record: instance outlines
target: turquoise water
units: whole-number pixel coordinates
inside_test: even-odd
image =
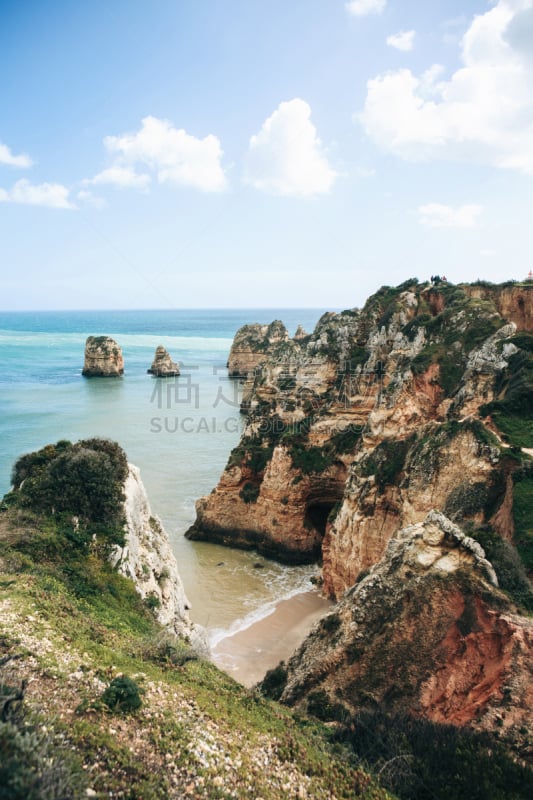
[[[95,435],[116,439],[127,452],[129,460],[139,466],[154,512],[161,517],[172,543],[192,609],[192,619],[206,626],[215,639],[228,629],[233,630],[262,614],[272,601],[308,587],[314,567],[288,568],[247,553],[204,543],[189,543],[183,535],[194,519],[194,500],[210,492],[217,482],[230,451],[239,438],[242,421],[239,411],[239,383],[228,379],[225,367],[233,336],[241,324],[282,319],[292,335],[299,323],[311,331],[323,310],[200,310],[45,312],[0,312],[0,494],[9,490],[11,467],[19,455],[63,438],[74,440]],[[84,379],[81,374],[86,336],[105,334],[114,337],[122,347],[125,363],[125,376],[113,379]],[[176,379],[157,380],[146,374],[158,344],[163,344],[180,364],[182,374]]]

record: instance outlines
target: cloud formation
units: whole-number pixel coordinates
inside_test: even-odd
[[[26,179],[21,179],[15,183],[11,190],[0,189],[0,202],[8,202],[27,205],[44,206],[44,207],[60,209],[72,209],[76,207],[69,199],[69,189],[61,184],[53,183],[32,184]]]
[[[349,13],[355,16],[364,16],[375,13],[382,13],[386,5],[386,0],[350,0],[346,3],[346,7]]]
[[[259,189],[273,194],[291,196],[308,196],[329,192],[337,175],[328,162],[326,155],[311,119],[311,109],[308,103],[298,97],[290,101],[282,102],[270,117],[266,119],[258,133],[251,137],[245,161],[245,182]]]
[[[146,189],[151,181],[149,174],[137,174],[133,168],[124,166],[115,165],[104,170],[91,179],[84,180],[83,183],[87,185],[112,185],[121,188],[135,188]]]
[[[29,156],[25,154],[14,155],[8,146],[0,142],[0,164],[21,168],[28,168],[32,166],[33,162]]]
[[[175,128],[170,121],[148,116],[142,119],[141,127],[137,132],[114,136],[109,136],[104,139],[105,148],[115,156],[115,162],[110,167],[89,181],[93,183],[114,183],[115,185],[145,188],[150,180],[150,175],[135,173],[135,166],[140,164],[154,171],[158,182],[184,186],[190,186],[206,192],[219,192],[226,188],[226,178],[221,162],[223,152],[218,138],[211,134],[202,139],[197,138],[189,134],[184,130]]]
[[[363,110],[358,117],[368,135],[384,150],[406,159],[417,160],[433,158],[466,159],[533,175],[533,0],[499,0],[489,11],[474,18],[461,41],[461,57],[463,65],[446,80],[439,80],[443,71],[437,64],[418,77],[407,68],[385,73],[370,80],[367,85],[367,95]]]
[[[401,31],[396,34],[388,36],[386,40],[387,45],[404,52],[412,51],[414,44],[414,40],[416,33],[413,29],[408,31]]]
[[[81,201],[95,208],[100,209],[104,208],[107,204],[104,198],[98,196],[87,190],[80,190],[77,194],[77,198]]]
[[[475,204],[468,204],[457,207],[453,207],[436,203],[429,203],[418,208],[419,218],[419,222],[424,225],[431,227],[444,228],[454,228],[465,229],[477,227],[481,215],[483,211],[483,207]]]

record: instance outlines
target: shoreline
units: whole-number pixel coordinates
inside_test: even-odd
[[[271,612],[245,628],[229,634],[218,640],[211,650],[212,662],[248,689],[260,681],[268,670],[287,660],[304,640],[315,623],[331,609],[333,602],[326,599],[316,590],[307,590],[277,602]]]

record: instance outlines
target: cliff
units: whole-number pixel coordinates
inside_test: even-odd
[[[523,286],[508,298],[506,289],[478,297],[476,287],[422,284],[412,279],[397,287],[383,287],[360,309],[324,314],[311,336],[277,342],[267,355],[259,346],[260,365],[246,378],[243,396],[246,427],[214,491],[197,502],[197,519],[186,536],[242,547],[253,547],[270,556],[294,563],[322,558],[324,586],[328,596],[339,599],[361,573],[379,561],[396,530],[422,521],[433,507],[482,536],[490,532],[516,544],[529,571],[533,569],[528,493],[532,478],[527,449],[533,447],[533,354],[528,319],[518,309],[529,308],[533,287]]]
[[[276,320],[269,325],[249,324],[240,328],[233,341],[229,356],[227,365],[230,377],[245,378],[263,364],[271,353],[275,351],[277,345],[289,340],[288,333],[282,322]]]
[[[174,362],[166,349],[161,345],[156,348],[153,361],[147,372],[157,377],[170,377],[179,376],[180,372],[178,364]]]
[[[188,613],[189,605],[178,570],[178,565],[166,533],[159,519],[153,515],[138,468],[130,464],[124,488],[125,497],[124,504],[126,532],[124,546],[116,548],[111,556],[111,562],[121,574],[131,579],[142,599],[149,602],[153,607],[157,621],[163,626],[182,638],[187,639],[195,650],[207,654],[207,643],[205,632],[189,620]]]
[[[129,466],[122,449],[108,440],[92,439],[74,444],[63,441],[22,457],[13,468],[13,489],[0,504],[0,795],[7,800],[104,797],[134,800],[164,798],[267,797],[271,800],[362,797],[372,800],[394,800],[356,761],[338,753],[319,724],[304,722],[236,684],[191,648],[190,627],[186,618],[186,602],[164,532],[151,512],[136,468]]]
[[[107,336],[89,336],[86,341],[84,360],[84,366],[82,371],[82,375],[88,377],[112,377],[121,376],[124,372],[124,362],[121,349],[115,340]]]
[[[422,522],[402,529],[388,544],[383,558],[345,594],[332,611],[322,619],[285,668],[281,701],[304,708],[318,701],[330,710],[332,717],[378,707],[391,713],[410,713],[438,722],[487,730],[499,729],[519,735],[533,723],[533,686],[530,675],[533,651],[533,621],[517,614],[513,605],[498,588],[496,575],[482,548],[442,514],[431,511]]]

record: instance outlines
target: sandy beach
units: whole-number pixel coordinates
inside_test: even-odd
[[[213,661],[221,668],[245,686],[250,687],[261,680],[267,670],[273,668],[282,660],[288,659],[310,631],[314,623],[328,611],[333,604],[314,591],[307,591],[278,603],[271,614],[246,628],[222,639],[213,647],[212,654]]]

